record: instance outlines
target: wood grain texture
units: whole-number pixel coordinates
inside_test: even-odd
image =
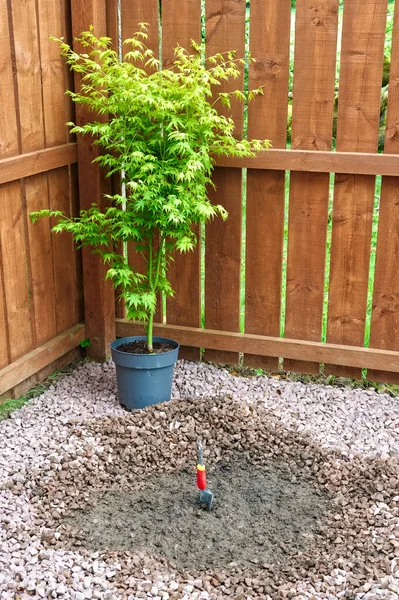
[[[12,5],[12,17],[15,54],[16,84],[18,103],[20,150],[22,154],[42,149],[46,146],[43,97],[44,89],[42,78],[38,6],[35,0],[16,0]],[[54,290],[52,274],[52,253],[50,237],[50,224],[47,219],[33,229],[29,217],[30,208],[37,205],[41,208],[48,208],[49,204],[47,177],[44,173],[21,180],[21,192],[27,261],[27,274],[29,285],[30,305],[33,345],[39,344],[53,337],[56,333],[54,311]],[[40,323],[46,315],[50,316],[45,323]]]
[[[80,249],[78,251],[75,247],[75,255],[76,288],[77,292],[75,300],[76,302],[76,321],[80,322],[84,321],[84,295],[83,276],[82,253]],[[68,170],[69,171],[70,189],[70,195],[69,199],[70,207],[70,215],[77,216],[79,212],[79,198],[78,175],[78,169],[77,165],[71,165]]]
[[[370,254],[372,218],[375,186],[375,176],[337,174],[335,180],[332,235],[327,333],[327,342],[360,345],[364,343],[364,339]],[[353,0],[344,7],[338,106],[337,151],[377,152],[381,85],[387,6],[387,0]],[[362,373],[359,369],[344,369],[325,365],[325,373],[359,379]]]
[[[248,168],[247,177],[246,225],[246,283],[245,306],[245,332],[277,336],[280,332],[282,262],[284,223],[285,171],[258,171]],[[248,106],[248,138],[265,138],[271,140],[274,148],[285,148],[287,125],[291,4],[290,0],[276,0],[266,3],[261,0],[252,0],[250,7],[250,54],[257,60],[249,67],[249,89],[255,89],[263,85],[263,95],[255,98]],[[270,370],[278,370],[278,359],[246,355],[243,360],[248,366]]]
[[[2,262],[3,264],[2,258],[1,243],[0,246],[0,369],[6,365],[10,362],[10,355],[9,342],[7,318],[7,312],[5,290],[5,285],[3,269]]]
[[[273,148],[266,152],[262,152],[255,157],[247,158],[221,157],[216,159],[216,166],[226,167],[256,169],[283,170],[306,172],[362,174],[396,176],[399,168],[399,157],[394,154],[385,154],[346,152],[339,152]],[[391,134],[395,135],[395,126],[399,129],[399,125],[392,123]]]
[[[30,304],[27,276],[27,261],[25,241],[24,222],[20,186],[18,181],[5,186],[0,186],[0,240],[5,292],[5,302],[7,309],[7,325],[10,342],[10,359],[15,360],[31,349],[33,344],[29,302]]]
[[[200,327],[200,241],[194,251],[186,254],[175,253],[174,261],[170,263],[168,270],[168,276],[175,291],[175,297],[167,299],[166,314],[167,322],[171,324]],[[190,42],[193,38],[199,44],[201,35],[201,3],[197,0],[187,0],[183,3],[179,0],[165,0],[162,4],[162,59],[164,68],[170,67],[174,59],[174,49],[178,44],[191,52]],[[180,347],[179,357],[189,360],[200,360],[200,353],[198,348]],[[197,226],[196,231],[198,236],[199,230]]]
[[[399,183],[398,178],[390,177],[383,177],[381,190],[374,284],[371,327],[370,336],[370,347],[394,350],[399,350],[399,283],[397,275],[399,260]],[[395,6],[388,101],[386,134],[384,152],[395,154],[399,154],[399,32],[399,2]],[[369,369],[366,377],[371,380],[399,384],[399,374],[393,374],[383,370],[378,371]]]
[[[41,173],[77,162],[77,147],[76,143],[70,143],[46,149],[42,149],[5,159],[0,160],[0,184],[9,182]]]
[[[46,147],[57,147],[68,142],[69,132],[66,123],[71,116],[71,99],[65,95],[65,88],[70,83],[64,59],[60,56],[58,44],[48,39],[47,33],[49,29],[54,32],[52,36],[69,38],[69,25],[66,17],[67,11],[70,7],[68,0],[61,0],[58,6],[54,6],[53,0],[38,0],[39,12],[41,16],[39,20],[40,40],[40,52],[43,92],[43,99],[45,130],[45,141]],[[75,324],[78,320],[76,310],[78,292],[77,287],[77,281],[75,248],[71,236],[65,234],[61,236],[51,235],[51,244],[54,288],[54,300],[56,308],[56,328],[53,336],[63,331]],[[49,208],[54,209],[59,209],[70,215],[70,198],[72,191],[72,184],[67,167],[47,172],[47,181],[49,197]]]
[[[362,174],[396,176],[399,168],[399,157],[392,153],[379,154],[346,152],[330,152],[298,150],[289,150],[272,148],[268,152],[262,153],[253,158],[237,158],[221,157],[217,159],[216,166],[242,169],[242,168],[266,170],[286,170],[327,173],[334,172],[353,174]],[[61,167],[77,162],[77,143],[69,143],[55,147],[36,151],[3,159],[0,159],[0,184]],[[393,136],[395,130],[393,125],[391,131]]]
[[[210,202],[223,204],[229,214],[228,221],[220,223],[215,219],[206,226],[205,269],[205,328],[225,330],[239,331],[240,317],[240,271],[242,214],[241,207],[241,173],[231,169],[215,169],[213,179],[217,191],[209,189]],[[205,351],[205,359],[219,364],[238,364],[238,354],[231,352],[216,352],[210,349]]]
[[[16,112],[16,108],[14,100],[13,64],[12,63],[10,38],[9,17],[12,17],[9,13],[7,2],[2,2],[0,6],[0,62],[1,84],[0,121],[0,158],[4,158],[9,156],[13,156],[19,152]]]
[[[43,100],[46,147],[59,147],[68,142],[69,132],[66,123],[72,117],[71,100],[65,93],[66,88],[71,82],[65,61],[60,55],[58,44],[49,39],[48,31],[51,31],[53,36],[69,39],[70,35],[67,13],[71,4],[66,0],[62,0],[56,5],[50,0],[38,0],[40,19],[38,20],[40,36],[40,53],[43,93]],[[63,233],[63,235],[51,235],[51,243],[54,297],[54,302],[56,309],[55,330],[51,337],[66,330],[79,320],[76,309],[78,292],[77,285],[77,267],[75,249],[71,236]],[[47,182],[50,208],[63,211],[70,216],[70,198],[73,191],[68,168],[52,169],[47,174]],[[51,225],[56,224],[52,220]]]
[[[0,158],[15,155],[19,152],[16,116],[16,107],[14,101],[13,65],[12,61],[9,23],[11,19],[8,3],[2,2],[0,6],[0,72],[2,77],[1,82],[0,123]],[[5,215],[4,209],[0,206],[0,367],[4,366],[11,360],[7,301],[5,285],[9,274],[9,261],[5,266],[2,255],[4,250],[8,251],[11,240],[2,239],[7,233],[3,222]],[[4,185],[0,189],[0,198],[6,198],[15,191],[12,187]]]
[[[216,219],[206,227],[205,255],[205,322],[207,328],[221,328],[233,331],[239,331],[240,321],[240,274],[242,207],[242,172],[236,170],[215,168],[213,180],[217,187],[216,192],[210,191],[209,195],[214,203],[221,204],[228,210],[229,216],[226,222]],[[218,52],[237,50],[237,57],[244,57],[245,47],[245,17],[246,5],[245,0],[206,0],[206,55],[211,56]],[[231,110],[218,108],[221,113],[231,115],[235,123],[235,135],[241,138],[243,130],[243,105],[233,101]],[[237,353],[217,352],[210,350],[205,352],[204,359],[219,363],[237,364],[239,358]],[[217,87],[217,92],[243,89],[243,72],[240,77]]]
[[[329,175],[291,172],[290,185],[285,333],[286,337],[319,341],[321,337],[325,266],[325,255],[328,211]],[[295,43],[292,136],[292,148],[297,149],[331,150],[338,20],[338,0],[305,0],[297,5]],[[294,362],[286,360],[283,369],[314,374],[319,373],[319,363]]]
[[[33,224],[29,218],[31,212],[49,208],[48,185],[47,174],[39,174],[28,179],[29,185],[26,186],[26,208],[27,218],[31,281],[31,301],[33,305],[33,313],[35,332],[35,340],[38,345],[42,344],[55,336],[57,332],[56,321],[56,311],[52,245],[50,222],[47,218]]]
[[[82,324],[78,324],[67,331],[35,349],[17,360],[8,365],[0,371],[0,396],[12,388],[29,377],[33,375],[51,363],[76,347],[81,341],[85,339],[85,326]]]
[[[21,144],[21,153],[28,153],[45,147],[44,119],[42,97],[42,84],[40,59],[39,36],[37,28],[37,18],[35,0],[12,0],[12,18],[15,49],[15,61],[19,108],[19,117]]]
[[[357,367],[384,368],[395,373],[399,373],[399,352],[342,345],[283,338],[277,338],[252,334],[243,334],[226,331],[213,330],[180,326],[156,324],[153,331],[157,335],[181,340],[183,344],[201,347],[205,347],[220,351],[226,350],[258,355],[282,357],[295,360],[303,360],[313,362],[325,362]],[[125,320],[117,319],[116,328],[118,337],[137,335],[140,330],[140,324]]]
[[[115,2],[115,0],[105,0],[106,6],[106,10],[107,36],[112,39],[112,46],[115,51],[118,51],[118,30],[119,26],[118,21],[118,2]]]
[[[92,254],[88,248],[82,249],[86,335],[91,341],[88,351],[88,355],[97,360],[101,361],[107,358],[110,353],[109,343],[115,338],[115,320],[114,291],[111,281],[105,281],[106,268],[99,257]],[[109,192],[109,182],[105,178],[105,172],[92,163],[93,159],[98,155],[98,148],[94,146],[90,139],[79,136],[77,141],[79,166],[79,196],[81,209],[89,208],[93,202],[97,202],[100,207],[104,208],[106,204],[103,193]],[[74,36],[78,35],[92,24],[97,35],[104,35],[106,31],[106,17],[105,4],[100,0],[72,0],[72,29]],[[76,121],[79,126],[92,119],[92,114],[83,106],[76,106]],[[75,80],[76,88],[80,84],[78,76]]]
[[[69,233],[61,234],[52,234],[52,238],[54,285],[54,295],[56,311],[56,334],[61,333],[71,327],[81,319],[77,311],[79,288],[77,258],[74,241]],[[51,210],[62,210],[66,215],[71,216],[70,199],[70,188],[71,184],[68,169],[63,168],[51,171],[48,175],[48,180]]]
[[[130,0],[121,0],[121,13],[122,35],[122,42],[133,35],[139,28],[139,23],[144,22],[148,24],[148,32],[149,38],[145,41],[146,45],[154,51],[156,57],[159,58],[159,34],[158,30],[159,16],[159,5],[158,0],[136,0],[133,2]]]
[[[61,145],[68,141],[68,129],[66,123],[69,117],[71,100],[65,93],[68,79],[66,62],[60,55],[59,44],[49,39],[49,31],[53,37],[68,39],[68,28],[66,20],[67,0],[58,0],[56,4],[51,0],[37,0],[40,18],[38,19],[40,56],[45,132],[45,143],[46,147]]]

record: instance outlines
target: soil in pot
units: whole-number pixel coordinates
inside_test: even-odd
[[[292,481],[287,472],[275,460],[266,466],[258,466],[239,459],[230,463],[221,465],[212,473],[208,474],[208,486],[215,494],[214,510],[208,512],[200,508],[194,473],[182,472],[152,478],[144,490],[133,492],[107,492],[101,496],[93,507],[84,511],[77,511],[69,523],[87,534],[85,545],[96,550],[121,549],[137,552],[143,550],[150,554],[165,558],[181,569],[193,568],[204,569],[225,567],[233,561],[242,567],[266,563],[288,564],[295,553],[310,551],[322,540],[324,522],[329,510],[329,501],[307,478]]]
[[[170,344],[162,342],[153,342],[153,353],[148,352],[147,344],[145,340],[137,340],[133,342],[124,343],[117,347],[117,350],[120,351],[133,354],[145,354],[162,353],[172,351],[176,348]]]

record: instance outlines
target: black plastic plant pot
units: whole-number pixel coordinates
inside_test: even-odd
[[[146,339],[145,335],[130,337],[120,338],[111,343],[112,358],[116,366],[117,383],[119,400],[128,410],[141,409],[150,405],[170,401],[174,366],[178,358],[179,345],[176,341],[155,336],[152,341],[170,344],[174,349],[167,352],[152,354],[134,354],[121,351],[117,348],[122,344]]]

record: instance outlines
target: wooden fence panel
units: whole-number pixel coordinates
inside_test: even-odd
[[[240,323],[240,279],[242,208],[242,172],[238,169],[223,169],[215,168],[213,180],[217,187],[216,191],[210,190],[209,196],[212,202],[222,204],[229,213],[228,221],[224,222],[218,218],[206,226],[205,252],[205,327],[235,331],[239,331]],[[245,49],[245,22],[246,4],[245,0],[206,0],[206,55],[211,56],[218,52],[237,50],[237,57],[244,57]],[[205,352],[205,359],[215,362],[236,364],[239,357],[237,353],[210,350]],[[241,136],[243,131],[243,105],[234,102],[230,112],[235,122],[237,136]],[[243,72],[241,77],[218,87],[217,91],[228,91],[236,89],[243,89]]]
[[[0,368],[21,358],[27,353],[76,323],[81,317],[82,296],[79,259],[76,255],[71,238],[59,236],[56,240],[50,233],[51,222],[44,220],[33,226],[29,217],[29,211],[60,205],[58,199],[61,194],[64,200],[62,208],[76,210],[77,189],[67,160],[59,162],[60,168],[54,169],[57,165],[38,167],[35,154],[51,147],[62,146],[71,139],[65,124],[72,114],[71,101],[65,97],[66,82],[70,79],[57,45],[49,40],[49,33],[70,39],[70,1],[62,0],[56,7],[50,0],[2,2],[0,9],[0,70],[2,74],[2,100],[0,110],[0,158],[27,158],[24,169],[14,178],[12,164],[9,172],[5,164],[3,183],[0,187],[0,357]],[[38,380],[34,377],[29,381],[32,385]]]
[[[336,174],[334,196],[327,336],[328,342],[352,345],[363,345],[365,325],[375,184],[375,176]],[[337,151],[377,152],[383,57],[387,10],[387,0],[353,0],[346,3],[344,7],[338,108]],[[325,365],[325,373],[360,379],[362,370]]]
[[[324,285],[329,186],[329,173],[316,174],[291,172],[290,188],[285,337],[320,341],[321,337]],[[294,69],[292,144],[293,149],[331,150],[332,136],[338,19],[338,0],[303,0],[297,3]],[[320,364],[298,361],[284,360],[284,369],[318,375]]]
[[[247,169],[246,231],[245,325],[245,332],[276,336],[280,335],[281,290],[284,224],[285,171]],[[255,98],[248,106],[248,138],[263,138],[270,139],[274,148],[285,148],[287,131],[288,93],[291,5],[291,0],[276,0],[266,3],[262,0],[252,0],[250,7],[250,54],[257,60],[249,66],[249,90],[263,85],[263,95]],[[270,370],[278,370],[278,358],[245,355],[244,360],[248,366]]]
[[[176,297],[167,299],[166,314],[167,323],[195,327],[200,327],[200,239],[194,251],[183,255],[176,253],[173,260],[168,269],[168,276],[176,293]],[[162,7],[162,59],[164,68],[170,67],[174,58],[174,49],[178,43],[190,52],[194,52],[190,45],[192,39],[199,43],[201,39],[201,4],[199,0],[187,0],[183,3],[179,0],[164,0]],[[182,347],[178,357],[190,360],[199,360],[200,352],[198,348]],[[198,226],[195,231],[199,234]]]
[[[381,191],[375,273],[372,315],[370,338],[370,347],[393,350],[399,350],[399,280],[398,276],[399,254],[399,179],[394,177],[383,177]],[[389,84],[388,109],[386,124],[386,135],[384,149],[385,153],[399,154],[399,82],[399,1],[395,6],[391,61]],[[370,380],[399,384],[399,374],[368,369],[366,377]]]

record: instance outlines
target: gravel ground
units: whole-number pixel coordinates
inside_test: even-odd
[[[243,598],[362,598],[366,600],[399,598],[399,399],[369,391],[289,382],[265,377],[241,378],[209,365],[180,361],[176,367],[172,403],[130,414],[118,405],[113,364],[85,364],[0,424],[0,599],[22,600],[26,598],[117,599],[153,598],[157,600]],[[209,469],[239,452],[257,465],[276,459],[288,469],[294,481],[297,476],[312,478],[334,505],[322,543],[310,554],[293,554],[289,569],[278,564],[256,564],[244,572],[236,562],[211,572],[183,572],[164,560],[152,558],[141,551],[136,554],[113,551],[98,553],[85,549],[85,535],[64,524],[71,511],[91,505],[96,492],[106,489],[132,491],[146,488],[148,478],[160,469],[171,473],[195,462],[195,440],[199,434],[208,442],[205,454]]]

